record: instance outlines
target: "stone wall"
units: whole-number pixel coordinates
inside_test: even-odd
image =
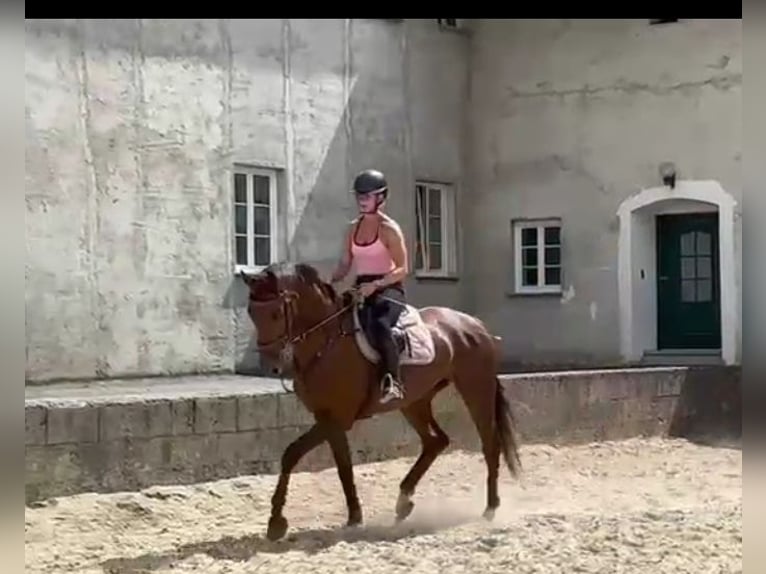
[[[141,382],[122,382],[123,392],[116,390],[121,384],[109,382],[110,392],[100,393],[91,386],[38,390],[26,402],[26,498],[31,500],[86,491],[136,490],[155,484],[189,483],[249,474],[278,472],[283,449],[313,422],[295,396],[256,384],[246,376],[214,379],[179,380],[168,383],[151,382],[151,392],[144,392]],[[683,434],[689,432],[737,432],[741,418],[738,371],[719,368],[698,372],[683,368],[578,372],[502,376],[502,382],[516,414],[522,444],[540,442],[559,444],[617,439],[640,435]],[[420,445],[416,435],[398,412],[359,422],[349,435],[355,463],[419,454]],[[435,416],[452,440],[451,448],[478,449],[478,437],[462,403],[451,388],[442,392],[435,402]],[[325,444],[304,459],[297,470],[324,468],[333,461]]]

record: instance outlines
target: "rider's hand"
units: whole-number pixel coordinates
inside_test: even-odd
[[[379,287],[374,283],[370,282],[368,283],[364,283],[359,286],[358,291],[362,298],[366,298],[373,294]]]

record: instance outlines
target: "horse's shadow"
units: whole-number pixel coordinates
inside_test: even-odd
[[[131,558],[112,558],[101,563],[102,570],[108,574],[140,574],[170,567],[174,564],[197,554],[205,554],[213,558],[235,561],[246,561],[259,553],[277,554],[296,550],[311,554],[317,553],[341,542],[353,543],[360,542],[391,542],[416,536],[430,534],[442,529],[458,526],[474,519],[464,516],[446,516],[435,519],[409,520],[399,524],[375,524],[356,527],[334,527],[300,530],[288,535],[285,539],[275,542],[270,541],[259,534],[250,534],[237,537],[228,536],[212,541],[204,541],[185,544],[167,552],[149,553]]]

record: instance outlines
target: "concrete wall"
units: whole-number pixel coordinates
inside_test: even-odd
[[[469,115],[470,135],[470,197],[466,239],[468,274],[467,296],[476,312],[503,336],[508,361],[542,365],[550,363],[620,363],[617,268],[619,226],[616,213],[621,202],[642,189],[659,186],[658,164],[674,160],[683,180],[717,180],[741,204],[741,83],[742,77],[741,20],[691,20],[663,26],[649,26],[648,20],[486,20],[473,21]],[[512,219],[562,217],[563,230],[564,296],[509,297],[513,284]],[[741,230],[738,210],[735,223],[737,290],[741,294]]]
[[[243,287],[233,278],[231,168],[236,163],[279,168],[280,257],[314,261],[337,257],[343,225],[354,214],[346,189],[354,172],[373,165],[387,172],[393,190],[389,209],[414,239],[414,178],[428,176],[462,185],[465,141],[462,135],[468,79],[466,37],[440,31],[434,20],[396,22],[381,20],[178,20],[40,21],[26,22],[26,183],[27,223],[26,313],[28,380],[248,370],[257,362],[248,345],[252,326],[241,308]],[[413,301],[459,306],[462,297],[459,284],[412,284]]]

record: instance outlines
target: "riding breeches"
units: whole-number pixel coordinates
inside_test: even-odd
[[[362,324],[368,328],[372,344],[381,355],[386,373],[391,374],[396,381],[401,381],[399,369],[399,356],[400,352],[392,330],[404,309],[406,298],[403,286],[399,284],[394,284],[381,289],[365,299],[360,310]],[[356,284],[372,281],[377,277],[362,276],[357,279]]]

